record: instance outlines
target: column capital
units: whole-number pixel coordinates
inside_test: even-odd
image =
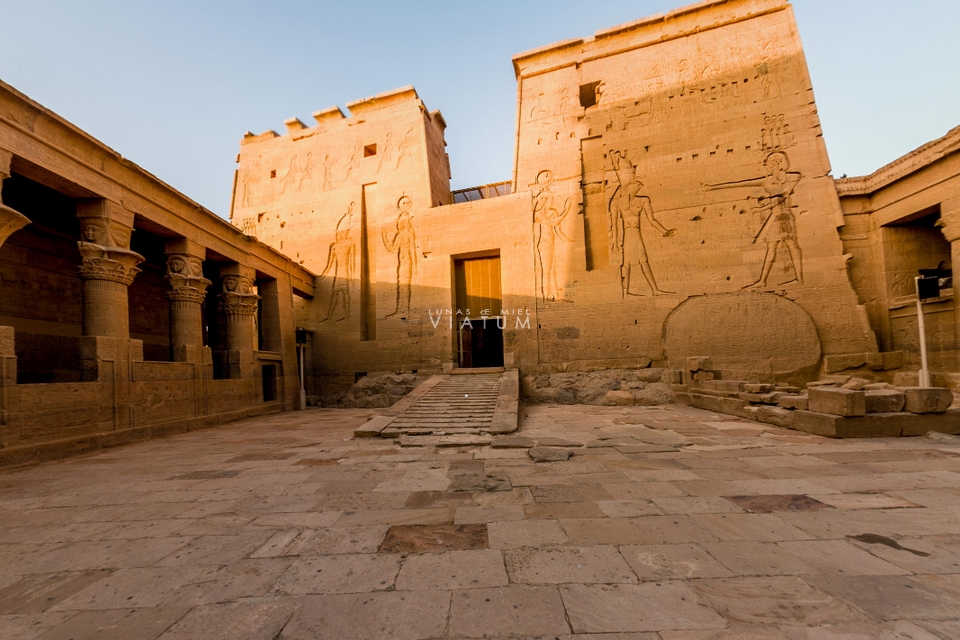
[[[4,243],[8,237],[31,222],[28,218],[10,207],[2,204],[2,196],[0,196],[0,246]],[[0,148],[0,188],[2,188],[3,181],[10,176],[10,167],[12,159],[12,153],[4,149]]]
[[[77,206],[77,214],[81,227],[81,239],[78,243],[82,261],[78,271],[81,278],[87,280],[99,280],[115,282],[129,286],[140,271],[136,266],[145,260],[142,256],[130,250],[130,238],[133,230],[134,214],[118,204],[105,199],[91,199],[80,201]]]
[[[254,291],[254,284],[255,270],[238,264],[222,267],[221,272],[223,290],[220,296],[220,308],[229,316],[252,316],[256,313],[259,297]]]
[[[170,301],[192,302],[200,305],[204,301],[207,288],[212,282],[203,277],[202,260],[195,252],[189,252],[189,248],[183,247],[188,249],[184,252],[175,252],[167,251],[167,271],[166,280],[172,289],[165,294]]]

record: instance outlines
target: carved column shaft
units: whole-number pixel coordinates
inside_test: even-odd
[[[174,361],[187,361],[191,359],[189,353],[190,348],[200,348],[203,343],[202,333],[203,329],[202,307],[207,287],[212,283],[203,276],[201,253],[203,249],[184,239],[168,243],[167,262],[167,281],[171,288],[166,294],[170,304],[170,335]],[[183,245],[172,248],[172,244]]]
[[[960,275],[958,271],[960,267],[960,198],[955,198],[941,203],[941,215],[942,231],[945,237],[951,244],[951,260],[953,273],[954,309],[955,322],[954,327],[954,338],[959,360],[960,360]],[[960,361],[955,364],[960,365]]]
[[[133,214],[107,201],[102,200],[83,203],[78,207],[82,238],[78,245],[82,261],[78,271],[83,283],[83,336],[103,336],[125,340],[129,339],[128,300],[128,288],[140,271],[136,266],[145,259],[129,249],[130,238],[133,222]]]
[[[255,324],[254,319],[257,311],[259,297],[254,291],[253,269],[237,266],[225,268],[222,272],[223,276],[223,292],[220,297],[220,310],[225,320],[226,346],[227,350],[251,350],[256,349],[254,330]]]

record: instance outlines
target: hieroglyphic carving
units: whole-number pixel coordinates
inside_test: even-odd
[[[347,211],[338,222],[335,234],[335,241],[329,246],[327,263],[319,278],[323,278],[330,274],[331,280],[331,287],[330,300],[326,314],[319,322],[324,322],[332,318],[339,302],[343,308],[343,316],[335,321],[339,322],[350,317],[350,282],[354,273],[356,250],[356,246],[350,234],[355,203],[351,202]]]
[[[260,193],[261,182],[259,173],[255,171],[246,171],[243,177],[242,186],[241,207],[249,207],[257,204]]]
[[[764,125],[761,129],[761,146],[762,150],[767,151],[787,149],[795,144],[795,138],[788,123],[786,123],[784,114],[777,114],[764,117]]]
[[[393,154],[393,147],[392,134],[388,131],[385,135],[385,139],[380,151],[377,171],[379,172],[385,164],[389,167],[390,162]]]
[[[381,229],[381,235],[386,250],[397,255],[396,283],[396,303],[394,311],[384,317],[407,314],[410,308],[413,276],[416,272],[418,263],[417,256],[416,235],[411,216],[412,200],[409,196],[403,195],[398,201],[396,207],[398,211],[396,222],[396,229],[392,236],[388,236],[388,229]]]
[[[767,287],[768,279],[781,244],[788,251],[795,278],[780,284],[803,283],[802,253],[797,239],[796,218],[793,212],[792,196],[797,185],[803,177],[801,173],[789,171],[789,158],[784,151],[773,151],[767,155],[763,162],[767,175],[755,178],[704,185],[707,190],[738,188],[761,188],[766,195],[759,196],[752,211],[764,215],[762,224],[753,238],[752,243],[762,240],[766,243],[766,250],[759,278],[753,283],[746,285],[743,289],[762,289]]]
[[[288,170],[285,176],[281,189],[281,194],[285,194],[290,186],[294,187],[295,192],[300,190],[304,181],[312,178],[312,152],[307,152],[305,159],[301,160],[300,154],[295,153],[291,158]]]
[[[673,293],[659,288],[654,277],[642,236],[641,219],[645,217],[651,225],[665,237],[673,236],[676,229],[668,229],[655,218],[650,198],[639,193],[643,186],[636,173],[636,166],[628,159],[626,151],[612,150],[609,155],[613,170],[617,177],[618,185],[614,190],[608,205],[608,230],[612,254],[618,258],[620,273],[622,295],[642,295],[632,290],[634,279],[634,268],[638,267],[653,295]]]
[[[574,241],[563,231],[562,224],[572,208],[571,198],[565,198],[561,204],[552,190],[553,176],[551,170],[542,170],[537,176],[535,184],[537,190],[534,196],[533,210],[534,230],[534,241],[540,269],[539,278],[539,288],[542,299],[546,302],[561,299],[557,277],[557,267],[556,244],[558,239],[565,242]]]
[[[403,159],[412,156],[412,148],[416,141],[416,136],[415,127],[411,126],[407,131],[399,144],[397,161],[395,169],[399,169]]]
[[[203,277],[202,262],[200,258],[186,254],[169,254],[167,261],[167,272],[166,279],[171,288],[166,294],[168,300],[192,302],[199,304],[204,301],[206,289],[212,282]]]
[[[363,154],[363,141],[358,137],[354,141],[353,149],[349,156],[345,158],[346,164],[346,169],[344,181],[348,183],[354,170],[359,168]]]
[[[324,155],[323,166],[323,177],[322,190],[325,192],[331,190],[332,186],[332,178],[333,162],[329,153]]]

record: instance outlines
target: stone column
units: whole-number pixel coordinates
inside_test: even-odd
[[[80,202],[77,215],[80,220],[82,239],[78,243],[82,261],[78,271],[83,283],[83,336],[116,338],[123,345],[129,339],[128,302],[128,288],[140,271],[136,266],[145,260],[142,256],[130,250],[130,238],[133,228],[133,213],[106,199]]]
[[[957,360],[960,360],[960,198],[954,198],[941,203],[941,218],[940,222],[944,236],[951,244],[951,257],[954,286],[954,313],[955,317],[954,330],[954,342],[957,353]],[[960,362],[955,362],[955,365],[960,366]]]
[[[221,268],[223,291],[220,296],[220,309],[225,319],[226,349],[232,351],[251,351],[257,348],[254,330],[259,297],[254,291],[254,281],[255,271],[250,268],[236,264]]]
[[[6,425],[9,420],[9,391],[16,383],[17,374],[16,369],[15,332],[13,327],[5,326],[0,326],[0,425]],[[0,148],[0,246],[16,231],[22,228],[30,222],[27,217],[2,203],[2,189],[3,181],[10,176],[10,165],[13,154]],[[0,447],[6,446],[8,438],[5,429],[0,432]]]
[[[205,248],[185,238],[180,238],[166,242],[167,270],[167,281],[171,288],[166,294],[170,304],[170,332],[172,359],[177,362],[195,362],[202,360],[203,332],[202,303],[204,302],[206,291],[211,282],[203,277],[202,262],[205,256]]]

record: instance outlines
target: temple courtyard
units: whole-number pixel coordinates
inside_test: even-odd
[[[5,640],[121,639],[584,638],[611,640],[790,639],[944,639],[960,637],[960,437],[834,440],[677,405],[645,407],[525,406],[520,432],[483,447],[456,446],[456,439],[394,440],[351,436],[375,411],[320,409],[274,415],[0,473],[0,636]]]

